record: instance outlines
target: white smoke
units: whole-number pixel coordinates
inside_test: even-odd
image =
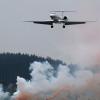
[[[10,98],[9,93],[8,92],[4,92],[3,89],[2,85],[0,85],[0,100],[9,100]]]
[[[31,80],[28,80],[28,81],[23,78],[19,77],[17,77],[17,91],[13,96],[14,99],[17,100],[64,100],[69,99],[69,100],[73,99],[73,100],[78,97],[78,98],[82,99],[86,97],[87,98],[89,98],[96,94],[97,97],[96,90],[96,88],[99,86],[96,86],[98,82],[100,82],[100,80],[95,80],[97,83],[96,83],[92,80],[96,79],[94,78],[97,74],[98,73],[94,74],[91,70],[82,69],[78,69],[78,70],[73,72],[73,74],[70,73],[70,69],[71,70],[67,65],[59,65],[57,70],[53,70],[55,69],[47,62],[42,63],[38,62],[35,62],[31,64],[30,69],[32,71],[31,74]],[[93,90],[92,87],[89,86],[89,82],[92,82],[93,87],[95,87]],[[100,91],[100,89],[99,88],[97,92]],[[92,94],[91,96],[89,95]]]
[[[99,97],[100,89],[100,71],[95,72],[89,69],[84,69],[79,67],[77,68],[75,67],[74,66],[69,67],[69,65],[60,65],[56,68],[58,69],[56,71],[53,66],[52,66],[47,62],[42,62],[44,63],[39,62],[35,62],[30,65],[31,74],[31,80],[25,80],[25,79],[20,77],[19,75],[17,78],[17,89],[15,93],[10,98],[9,93],[7,93],[3,92],[2,87],[0,89],[0,100],[67,100],[65,99],[72,100],[89,100],[87,99],[94,100],[100,100],[100,95]],[[74,69],[76,70],[73,70],[73,67],[75,68]]]

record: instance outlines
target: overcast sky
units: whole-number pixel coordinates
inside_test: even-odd
[[[65,61],[76,62],[80,63],[84,61],[86,63],[91,63],[93,59],[94,62],[99,63],[100,61],[100,25],[99,21],[100,15],[100,1],[98,0],[0,0],[0,52],[20,52],[25,53],[36,54],[44,57],[49,56],[53,58],[63,59]],[[62,29],[62,25],[55,25],[53,30],[48,26],[42,25],[38,25],[31,23],[25,23],[22,21],[27,20],[50,20],[49,16],[49,12],[53,10],[74,10],[77,12],[73,13],[66,13],[64,14],[68,16],[69,20],[73,20],[77,21],[77,20],[81,21],[86,20],[97,20],[97,22],[95,23],[88,23],[84,25],[68,26],[66,26],[66,29]]]

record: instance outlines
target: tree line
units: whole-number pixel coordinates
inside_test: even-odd
[[[8,89],[11,89],[12,86],[16,85],[16,77],[19,76],[29,80],[30,79],[29,70],[30,63],[34,62],[35,61],[43,62],[47,61],[56,69],[59,64],[65,64],[60,60],[55,60],[49,57],[46,57],[46,58],[35,55],[24,54],[18,53],[1,53],[0,56],[0,84],[3,84],[4,87],[8,87]]]

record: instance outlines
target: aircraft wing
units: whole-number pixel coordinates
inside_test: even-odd
[[[87,22],[81,21],[68,21],[64,22],[65,24],[66,25],[72,25],[81,24],[85,24]]]
[[[51,25],[53,24],[53,21],[23,21],[26,22],[32,22],[38,24]]]

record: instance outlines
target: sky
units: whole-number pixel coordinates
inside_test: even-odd
[[[5,52],[17,52],[33,54],[46,57],[49,56],[55,59],[60,59],[66,62],[70,62],[82,64],[100,64],[100,23],[99,21],[100,15],[99,11],[100,7],[100,1],[98,0],[41,0],[43,1],[37,0],[0,0],[0,53]],[[55,25],[53,29],[50,28],[50,26],[42,25],[38,25],[31,23],[24,23],[24,21],[29,20],[50,20],[49,13],[53,10],[74,10],[77,12],[71,13],[65,13],[66,16],[68,16],[69,20],[78,21],[96,20],[96,22],[94,23],[88,23],[84,25],[70,26],[66,26],[66,29],[62,29],[62,25]]]

